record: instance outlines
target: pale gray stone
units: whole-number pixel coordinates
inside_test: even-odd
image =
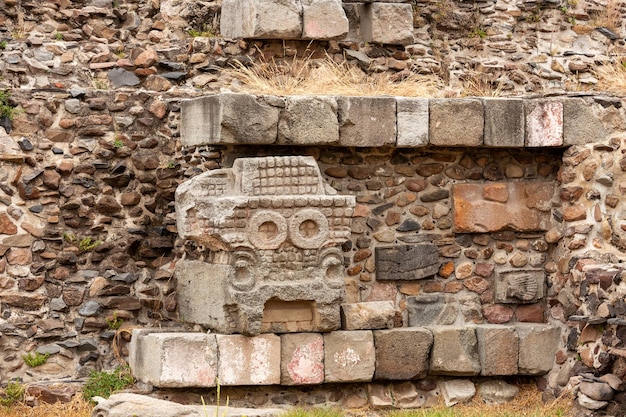
[[[487,376],[500,375],[517,375],[518,368],[519,340],[514,328],[505,326],[495,325],[478,325],[476,331],[478,342],[480,359],[482,368],[481,375]]]
[[[107,399],[100,397],[95,397],[94,400],[98,402],[92,413],[92,417],[126,417],[130,416],[143,417],[202,417],[211,416],[230,417],[272,417],[284,414],[285,410],[270,408],[260,408],[256,409],[248,408],[225,407],[225,404],[215,405],[184,405],[137,394],[127,393],[118,393],[112,395]]]
[[[600,401],[594,400],[582,393],[579,393],[577,400],[580,406],[587,409],[593,410],[597,410],[601,409],[605,407],[609,404],[607,401]]]
[[[478,350],[478,345],[474,327],[433,327],[429,328],[434,335],[433,347],[431,352],[430,367],[430,373],[437,375],[450,375],[461,376],[478,375],[481,371],[481,367]]]
[[[276,98],[269,100],[249,94],[224,93],[190,100],[181,101],[181,143],[185,146],[197,146],[211,144],[272,144],[276,142],[278,121],[281,110],[284,105],[284,100]]]
[[[484,113],[483,102],[478,99],[431,99],[429,102],[429,122],[430,144],[437,146],[483,146],[484,122]]]
[[[299,39],[302,34],[302,5],[300,0],[223,0],[221,9],[220,32],[223,37],[231,39],[244,38],[267,39]]]
[[[373,377],[375,369],[375,352],[373,335],[371,331],[362,330],[358,331],[337,331],[324,334],[325,374],[325,383],[338,382],[370,382]]]
[[[343,97],[337,97],[340,132],[340,146],[373,147],[396,145],[396,103],[394,97]]]
[[[409,319],[409,327],[416,327],[438,325],[451,325],[456,322],[459,308],[457,303],[453,297],[436,294],[425,294],[412,297],[407,297],[407,308]]]
[[[429,142],[429,106],[428,99],[420,98],[412,98],[396,97],[397,107],[397,147],[418,147],[427,146]]]
[[[484,402],[488,404],[501,404],[512,401],[517,395],[519,391],[518,387],[501,380],[491,380],[481,383],[479,386],[479,395]]]
[[[164,388],[201,387],[213,387],[217,385],[218,350],[215,335],[203,333],[194,333],[138,332],[134,331],[129,351],[129,363],[135,377],[139,380],[157,387]]]
[[[218,369],[219,383],[224,386],[251,385],[267,385],[280,384],[281,362],[281,342],[279,336],[272,334],[266,334],[252,337],[240,335],[216,335],[219,352],[219,365]]]
[[[608,401],[612,400],[614,396],[614,392],[608,383],[602,382],[590,382],[582,381],[578,386],[580,392],[593,400],[600,401]]]
[[[476,393],[475,385],[469,380],[463,379],[455,379],[453,380],[441,381],[439,384],[439,388],[444,399],[446,406],[450,407],[456,404],[469,401]]]
[[[519,324],[515,326],[519,339],[519,360],[518,365],[520,374],[533,375],[540,375],[549,372],[552,368],[557,350],[559,345],[560,335],[560,331],[558,327],[548,325],[530,324]]]
[[[413,12],[411,4],[377,3],[364,4],[359,7],[361,33],[365,42],[371,42],[383,44],[408,45],[414,42],[413,31]]]
[[[593,113],[593,105],[588,104],[586,100],[581,98],[564,98],[563,103],[563,146],[577,145],[581,145],[603,141],[609,135],[600,119]]]
[[[286,98],[286,107],[281,115],[278,127],[278,144],[307,145],[317,145],[336,144],[339,140],[339,128],[337,116],[337,101],[332,97],[328,97],[322,96],[318,97],[306,96],[291,96]]]
[[[500,147],[524,147],[524,108],[522,99],[516,99],[484,98],[485,114],[485,123],[484,142],[485,146]]]
[[[349,23],[344,11],[341,0],[301,0],[303,9],[303,24],[302,39],[343,39],[347,34],[349,30]]]
[[[347,304],[343,304],[341,308],[342,314],[342,328],[345,330],[360,330],[377,329],[392,328],[394,323],[395,309],[394,301],[375,301],[373,302],[364,302]]]
[[[376,364],[375,379],[390,380],[407,380],[423,378],[427,375],[429,365],[428,360],[433,341],[432,333],[428,329],[422,328],[396,328],[398,329],[380,330],[373,331],[376,351]]]

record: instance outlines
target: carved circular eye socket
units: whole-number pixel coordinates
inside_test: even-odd
[[[254,246],[260,249],[276,249],[286,240],[287,234],[287,223],[284,217],[279,213],[274,211],[264,210],[256,213],[252,216],[248,224],[247,231],[250,241]]]
[[[239,290],[248,290],[255,286],[255,267],[256,263],[254,257],[250,254],[243,252],[236,254],[233,266],[233,272],[231,276],[230,282],[232,286]]]
[[[291,217],[289,226],[290,232],[290,238],[295,246],[305,249],[316,249],[321,247],[328,238],[329,234],[329,227],[327,218],[318,210],[310,209],[304,209],[297,212]]]

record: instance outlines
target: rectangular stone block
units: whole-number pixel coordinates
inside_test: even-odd
[[[524,147],[524,125],[525,119],[523,99],[510,99],[484,98],[485,114],[485,122],[484,145],[494,147]]]
[[[134,331],[131,345],[129,362],[134,376],[140,381],[151,384],[156,387],[163,388],[211,387],[216,386],[218,359],[217,343],[214,335],[202,333],[144,333]]]
[[[301,0],[303,8],[303,28],[302,39],[343,39],[349,31],[349,23],[342,6],[341,0]]]
[[[518,371],[519,340],[514,328],[494,325],[479,325],[476,329],[477,339],[478,337],[479,354],[482,368],[481,375],[485,376],[502,375],[516,375]]]
[[[540,182],[538,183],[500,183],[478,184],[453,184],[452,189],[454,231],[461,233],[481,233],[505,230],[526,231],[544,231],[549,229],[551,225],[550,213],[552,196],[554,192],[554,182]]]
[[[528,323],[530,324],[519,324],[515,326],[516,331],[519,338],[519,360],[518,362],[519,374],[526,375],[540,375],[548,373],[553,368],[556,352],[559,346],[560,338],[560,329],[554,326]]]
[[[372,332],[364,330],[362,331],[337,331],[324,334],[324,345],[325,383],[338,382],[368,382],[372,380],[375,369],[375,356],[374,341]]]
[[[390,247],[376,247],[375,252],[375,262],[376,266],[377,280],[415,280],[425,278],[436,274],[439,268],[439,259],[437,247],[432,244],[419,244],[417,245],[398,245]]]
[[[396,97],[397,109],[397,147],[418,147],[427,146],[429,142],[429,104],[428,99],[418,98],[412,98]]]
[[[408,45],[414,43],[413,30],[413,12],[411,4],[387,3],[366,3],[359,6],[359,12],[361,19],[360,23],[362,36],[364,41],[383,44]]]
[[[500,303],[527,304],[536,302],[544,297],[545,277],[545,272],[542,270],[533,270],[525,269],[521,270],[498,271],[496,275],[495,284],[495,302]]]
[[[599,142],[609,135],[600,118],[604,109],[590,97],[588,100],[580,98],[563,98],[563,146],[580,145]]]
[[[281,385],[296,385],[319,384],[324,383],[324,347],[323,336],[318,333],[299,333],[295,334],[284,334],[280,336],[281,340]]]
[[[358,4],[354,3],[349,3],[343,2],[342,7],[347,18],[349,23],[349,29],[348,33],[343,40],[347,42],[362,42],[362,39],[360,27],[360,22],[359,9]]]
[[[526,126],[525,130],[526,136],[526,147],[554,147],[563,145],[563,103],[559,101],[547,100],[525,100]]]
[[[342,328],[345,330],[362,330],[377,329],[392,328],[394,323],[395,309],[394,301],[374,301],[372,302],[366,302],[347,304],[343,304],[341,308],[342,314]]]
[[[221,7],[220,34],[227,39],[247,38],[264,39],[299,39],[302,34],[302,5],[300,0],[223,0]]]
[[[409,327],[416,327],[440,325],[451,325],[456,322],[459,310],[459,305],[455,298],[447,295],[433,294],[425,294],[412,297],[407,297],[407,307],[409,323]]]
[[[478,99],[431,99],[429,102],[429,114],[430,144],[437,146],[482,146],[484,133],[484,111],[483,102]]]
[[[267,99],[248,94],[225,93],[189,100],[182,100],[181,105],[181,142],[183,146],[193,146],[227,144],[271,144],[276,143],[279,115],[284,105],[284,99],[276,97]]]
[[[279,384],[281,379],[281,340],[279,336],[272,334],[266,334],[252,337],[240,335],[216,335],[219,352],[219,363],[218,372],[220,384],[224,386],[251,385],[268,385]]]
[[[461,376],[478,375],[482,372],[478,350],[478,344],[474,327],[433,327],[429,328],[434,336],[430,360],[430,373],[436,375],[448,375]]]
[[[278,127],[278,144],[301,145],[317,145],[336,144],[339,140],[339,128],[337,114],[337,102],[333,97],[289,96],[286,100],[286,107],[281,115]]]
[[[343,96],[337,98],[339,122],[339,145],[344,146],[364,147],[393,146],[396,142],[396,100],[392,97],[351,97]]]
[[[376,364],[375,379],[390,380],[408,380],[426,377],[429,366],[429,355],[433,340],[433,335],[427,328],[399,328],[387,330],[374,330],[374,338],[376,357]]]

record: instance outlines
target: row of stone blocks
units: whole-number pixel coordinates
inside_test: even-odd
[[[323,334],[319,333],[265,334],[253,337],[233,335],[175,332],[156,332],[151,329],[134,330],[130,349],[130,366],[135,377],[145,383],[164,388],[230,386],[261,385],[296,385],[421,379],[429,375],[464,376],[539,375],[547,373],[552,367],[560,339],[559,328],[544,324],[520,324],[513,326],[481,325],[463,327],[401,328],[382,330],[337,331]]]
[[[182,101],[181,141],[185,146],[236,144],[263,145],[271,144],[280,145],[368,147],[390,146],[412,148],[430,146],[545,147],[565,146],[594,142],[603,136],[604,127],[582,98],[541,99],[499,98],[435,99],[395,97],[309,96],[258,96],[240,93],[224,93]]]
[[[407,45],[413,42],[413,9],[408,0],[387,0],[382,2],[369,0],[342,4],[342,0],[223,0],[221,11],[220,32],[223,37],[234,39],[240,38],[257,39],[298,39],[321,40],[339,39],[389,44]]]

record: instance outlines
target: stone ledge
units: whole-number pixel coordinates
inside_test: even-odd
[[[533,99],[529,98],[459,98],[447,99],[435,98],[320,96],[267,96],[242,93],[222,93],[183,101],[181,107],[181,141],[184,147],[207,145],[278,145],[313,146],[422,148],[427,146],[492,147],[525,148],[561,147],[595,142],[604,139],[583,128],[589,126],[602,133],[602,121],[578,98]]]
[[[270,333],[254,336],[172,332],[151,332],[147,329],[134,329],[130,350],[130,365],[134,375],[139,380],[160,388],[203,387],[216,387],[218,379],[223,386],[272,385],[306,385],[338,382],[342,383],[418,379],[431,375],[466,376],[543,375],[551,369],[560,339],[559,328],[544,324],[518,324],[509,326],[496,325],[413,327],[379,330],[336,331],[327,333],[294,333],[277,335]],[[407,344],[414,347],[406,351]]]

